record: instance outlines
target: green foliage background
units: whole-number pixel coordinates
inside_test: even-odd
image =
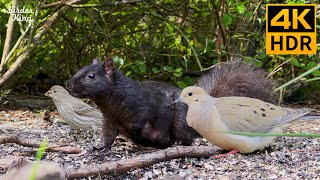
[[[242,1],[232,0],[228,1],[220,0],[211,1],[205,0],[165,0],[143,1],[136,0],[129,3],[123,3],[116,1],[89,0],[84,4],[63,14],[50,30],[46,34],[41,43],[30,56],[26,65],[19,75],[15,83],[17,87],[33,82],[38,73],[43,72],[62,83],[64,83],[82,67],[89,64],[96,56],[113,56],[119,67],[126,75],[135,79],[155,79],[173,82],[182,88],[195,82],[182,72],[205,69],[221,61],[226,61],[233,57],[239,57],[271,72],[287,61],[281,68],[273,74],[271,78],[283,79],[283,83],[312,68],[320,63],[319,54],[313,55],[265,55],[265,4],[280,2],[275,0],[259,1],[246,0]],[[2,52],[5,39],[6,29],[9,14],[5,12],[10,4],[10,0],[0,0],[0,52]],[[56,10],[56,6],[40,9],[35,25],[35,29],[39,28],[46,18],[53,14]],[[45,2],[20,0],[18,6],[34,9],[55,1],[50,0]],[[20,37],[21,31],[27,27],[27,22],[15,23],[13,43]],[[218,33],[218,15],[225,32],[225,37]],[[320,69],[305,77],[308,79],[320,77]],[[319,81],[313,81],[311,88],[313,92],[320,89]],[[307,3],[303,1],[284,1],[281,3]],[[319,11],[316,24],[320,25]],[[17,49],[15,53],[18,54],[21,49]],[[319,35],[316,42],[320,42]]]

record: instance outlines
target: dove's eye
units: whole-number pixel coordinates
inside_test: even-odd
[[[95,77],[96,77],[94,73],[90,73],[86,76],[91,79],[95,79]]]
[[[53,91],[55,93],[58,91]]]
[[[194,94],[191,92],[189,92],[188,95],[191,96]]]

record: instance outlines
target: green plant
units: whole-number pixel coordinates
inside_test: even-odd
[[[46,138],[44,138],[41,143],[36,155],[35,161],[32,169],[32,173],[30,177],[29,176],[29,180],[35,180],[36,174],[37,176],[37,171],[39,170],[39,166],[41,159],[43,155],[43,154],[48,146],[48,139]]]

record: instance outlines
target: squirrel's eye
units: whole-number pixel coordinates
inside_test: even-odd
[[[191,92],[189,92],[188,95],[191,96],[194,94]]]
[[[53,91],[55,93],[58,91]]]
[[[95,74],[94,73],[90,73],[86,76],[88,76],[88,78],[93,79],[95,79]]]

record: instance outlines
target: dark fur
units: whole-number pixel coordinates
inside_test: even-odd
[[[276,103],[275,97],[272,91],[274,86],[275,86],[275,82],[269,79],[265,78],[268,74],[266,72],[260,69],[254,68],[251,66],[242,62],[241,60],[217,64],[214,68],[210,70],[198,80],[198,85],[206,90],[210,95],[214,97],[233,96],[241,96],[250,97],[262,100],[268,102],[272,103]]]
[[[136,81],[124,76],[121,71],[116,70],[112,59],[107,59],[105,64],[93,64],[85,67],[75,74],[73,78],[68,82],[67,88],[71,93],[77,96],[94,100],[97,105],[104,115],[106,119],[103,126],[103,136],[105,139],[105,147],[109,149],[118,133],[130,138],[136,143],[146,146],[161,148],[166,148],[176,143],[180,143],[184,145],[190,145],[196,137],[201,137],[197,132],[187,125],[186,120],[187,106],[182,103],[173,104],[174,100],[179,97],[181,90],[176,87],[167,84],[154,81]],[[200,79],[198,84],[216,97],[237,95],[238,96],[247,96],[269,101],[272,84],[272,80],[265,80],[262,71],[255,71],[250,66],[237,62],[216,67],[209,72]],[[89,72],[95,74],[95,79],[90,79],[88,76]]]

